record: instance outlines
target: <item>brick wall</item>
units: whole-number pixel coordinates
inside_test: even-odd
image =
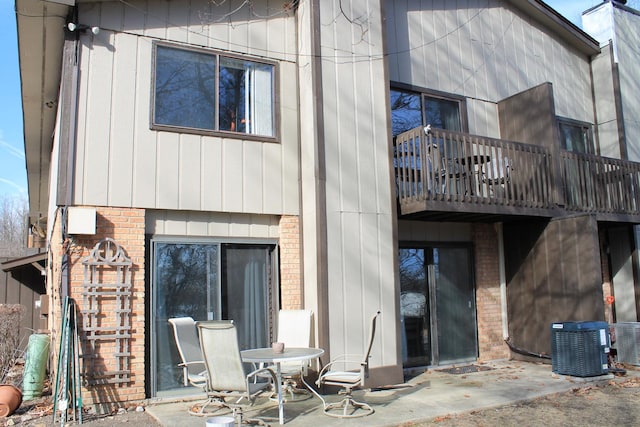
[[[302,309],[303,294],[301,256],[300,229],[299,217],[295,216],[282,216],[279,224],[280,236],[279,240],[280,260],[281,309]]]
[[[493,224],[475,224],[472,231],[474,244],[476,296],[478,331],[479,360],[487,360],[508,358],[510,354],[508,348],[503,339],[502,328],[502,317],[500,287],[498,236]]]
[[[60,247],[62,251],[66,246],[69,256],[69,274],[70,296],[75,299],[80,310],[88,308],[87,303],[81,293],[85,276],[85,269],[82,262],[101,239],[108,237],[114,239],[125,252],[132,263],[130,268],[132,287],[131,310],[131,334],[130,346],[131,356],[128,368],[131,374],[131,380],[125,383],[90,386],[83,390],[83,403],[91,404],[121,402],[140,400],[145,398],[145,255],[145,211],[141,209],[105,208],[97,208],[96,235],[74,236]],[[105,340],[98,348],[98,360],[95,364],[96,368],[111,371],[119,369],[115,362],[114,352],[115,346],[113,341]],[[115,299],[104,298],[100,304],[98,318],[100,326],[113,326],[118,318],[114,315]],[[99,280],[103,283],[114,283],[116,271],[112,268],[100,268]]]

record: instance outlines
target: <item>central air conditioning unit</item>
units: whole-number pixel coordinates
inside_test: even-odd
[[[615,347],[617,351],[617,361],[621,363],[625,363],[633,365],[640,366],[640,322],[621,322],[619,323],[613,324],[615,332]]]
[[[551,335],[552,371],[557,374],[581,377],[586,377],[603,375],[608,373],[608,357],[610,346],[608,323],[599,321],[589,321],[585,322],[567,322],[551,324]]]

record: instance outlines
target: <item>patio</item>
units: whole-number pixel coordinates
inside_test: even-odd
[[[474,365],[484,370],[466,373],[449,373],[442,370],[429,370],[410,379],[404,384],[378,389],[355,392],[356,397],[369,403],[375,410],[374,414],[366,417],[344,420],[323,415],[320,401],[316,398],[285,404],[285,425],[293,427],[310,425],[337,426],[348,424],[352,426],[394,426],[413,421],[424,421],[440,416],[505,405],[546,395],[567,391],[590,382],[611,379],[613,375],[586,378],[570,377],[553,374],[549,364],[502,360]],[[148,413],[165,426],[177,427],[188,426],[204,426],[206,418],[187,415],[188,408],[199,401],[195,399],[190,401],[151,403],[147,408]],[[245,414],[262,418],[272,426],[278,426],[278,405],[274,402],[260,399],[257,405]],[[329,400],[339,400],[337,395],[327,395]],[[638,371],[631,371],[626,375],[638,375]]]

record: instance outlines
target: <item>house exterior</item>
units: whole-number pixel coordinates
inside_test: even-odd
[[[605,156],[620,154],[624,158],[637,162],[640,157],[640,124],[636,118],[640,110],[634,99],[638,89],[636,70],[640,65],[636,41],[640,36],[640,12],[617,2],[605,2],[583,13],[583,27],[600,42],[602,52],[593,60],[594,79],[602,82],[595,93],[596,107],[596,124],[602,152]],[[624,227],[613,230],[609,243],[611,250],[619,256],[617,262],[612,265],[611,279],[614,293],[616,297],[613,306],[618,322],[637,322],[640,310],[638,305],[637,260],[627,255],[633,254],[638,245],[638,227],[634,226],[632,233]]]
[[[602,149],[595,127],[598,107],[592,68],[601,51],[599,43],[538,0],[432,1],[287,2],[262,0],[217,2],[16,0],[31,211],[46,219],[49,254],[47,289],[51,299],[50,329],[56,337],[64,297],[76,299],[80,312],[88,401],[104,403],[173,396],[185,393],[167,318],[187,315],[198,319],[235,319],[243,348],[267,346],[273,339],[277,309],[307,308],[314,311],[314,344],[325,349],[324,363],[336,355],[363,351],[370,317],[379,309],[382,313],[372,355],[370,384],[401,383],[404,369],[549,353],[549,323],[570,320],[603,320],[614,313],[604,303],[612,291],[612,262],[633,265],[634,240],[630,251],[610,252],[611,241],[640,221],[640,165],[615,148]]]

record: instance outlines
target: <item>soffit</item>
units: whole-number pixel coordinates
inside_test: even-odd
[[[45,1],[41,0],[15,0],[18,41],[18,47],[24,130],[24,140],[30,207],[31,212],[46,212],[48,201],[48,187],[51,155],[59,89],[65,24],[72,0]]]

